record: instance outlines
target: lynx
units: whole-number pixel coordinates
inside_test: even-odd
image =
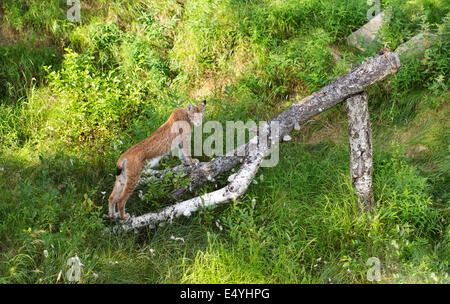
[[[198,160],[191,158],[190,151],[191,136],[192,125],[201,125],[206,105],[206,99],[198,106],[193,106],[190,102],[188,108],[178,108],[174,110],[166,122],[147,138],[141,142],[133,146],[120,156],[117,163],[116,179],[113,190],[109,198],[109,211],[108,218],[119,218],[123,220],[129,219],[130,215],[125,212],[125,205],[128,199],[133,192],[139,180],[146,161],[148,161],[150,167],[154,167],[158,165],[160,159],[174,150],[178,149],[178,156],[183,163],[187,165],[196,165]],[[116,212],[116,204],[119,212]]]

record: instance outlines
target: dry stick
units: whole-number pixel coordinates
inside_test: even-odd
[[[242,166],[229,185],[219,190],[175,204],[158,212],[145,214],[140,216],[131,218],[128,222],[115,226],[113,230],[129,230],[145,226],[153,226],[159,222],[172,219],[182,215],[188,216],[192,212],[204,206],[211,206],[237,198],[245,192],[264,158],[271,151],[258,146],[255,153],[250,146],[255,137],[247,143],[238,147],[233,151],[223,156],[219,156],[207,163],[189,169],[191,181],[190,188],[193,189],[198,187],[222,173],[230,170],[242,162]],[[400,61],[398,55],[393,52],[386,52],[362,64],[346,74],[339,77],[330,84],[309,96],[294,104],[265,126],[259,130],[258,137],[268,136],[271,131],[273,122],[279,122],[279,139],[288,134],[296,127],[303,124],[313,117],[354,95],[362,92],[369,86],[391,74],[397,72],[400,67]],[[271,138],[274,140],[278,142],[278,138]]]
[[[350,171],[352,178],[352,184],[358,196],[358,204],[357,202],[358,211],[362,210],[372,212],[374,207],[374,201],[372,191],[373,158],[372,149],[372,132],[370,122],[370,118],[367,99],[367,93],[363,92],[347,99],[346,106],[348,122],[348,126],[350,158]]]

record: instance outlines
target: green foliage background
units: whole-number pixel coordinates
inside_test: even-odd
[[[205,120],[242,120],[267,121],[300,99],[317,90],[375,53],[373,49],[363,53],[346,45],[344,38],[368,21],[366,0],[333,1],[329,0],[129,0],[82,0],[81,23],[68,22],[66,1],[48,0],[3,0],[0,9],[0,283],[66,283],[67,260],[77,255],[84,265],[80,283],[370,283],[366,278],[368,257],[378,257],[382,263],[382,283],[448,283],[449,256],[449,125],[448,121],[450,26],[449,3],[442,0],[381,1],[383,8],[391,7],[392,17],[380,32],[377,47],[395,48],[423,30],[437,34],[437,39],[422,57],[405,62],[398,73],[368,89],[374,137],[374,193],[378,208],[372,216],[358,214],[348,169],[348,151],[345,109],[342,104],[322,114],[294,133],[292,142],[281,145],[280,162],[275,169],[262,168],[249,190],[241,199],[223,206],[207,209],[165,226],[122,235],[104,234],[103,229],[112,224],[102,219],[114,179],[115,161],[127,148],[145,138],[165,121],[174,108],[208,99]],[[167,194],[175,187],[187,183],[183,178],[161,180],[137,189],[126,206],[134,215],[165,207]],[[208,183],[192,195],[213,191],[216,185]],[[177,159],[163,160],[162,167],[177,165]],[[217,179],[217,187],[225,185],[227,176]],[[185,242],[173,241],[170,236],[183,237]],[[343,59],[336,62],[333,55],[337,51]]]

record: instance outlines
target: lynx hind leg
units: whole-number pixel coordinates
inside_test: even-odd
[[[123,181],[121,176],[117,176],[114,187],[112,192],[109,198],[109,210],[108,217],[112,219],[114,218],[118,218],[118,214],[116,210],[116,204],[125,187],[125,181]]]
[[[138,182],[140,175],[140,171],[138,175],[138,176],[131,177],[127,178],[126,183],[121,195],[120,196],[117,203],[118,207],[119,215],[122,220],[126,220],[130,218],[129,214],[125,212],[125,206],[128,199],[130,197],[134,190]]]
[[[122,163],[121,168],[117,168],[116,179],[113,190],[109,198],[109,210],[108,217],[112,219],[117,218],[119,214],[116,210],[116,205],[119,199],[122,194],[126,184],[126,171],[125,167],[126,163],[126,158]]]
[[[143,169],[143,164],[134,164],[127,167],[127,171],[125,177],[125,185],[123,190],[121,194],[118,199],[117,203],[119,215],[122,220],[127,220],[131,216],[125,212],[125,206],[128,199],[130,197],[137,185]]]

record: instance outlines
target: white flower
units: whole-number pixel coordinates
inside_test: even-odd
[[[97,279],[98,279],[98,274],[97,273],[93,273],[94,278]]]
[[[173,235],[169,238],[176,241],[182,241],[184,243],[185,242],[184,238],[178,237],[174,237]]]
[[[49,255],[48,250],[45,250],[44,249],[43,254],[45,257],[46,259]]]
[[[436,79],[436,80],[438,83],[442,83],[443,82],[445,78],[444,79],[444,75],[440,74],[442,75],[439,75]]]
[[[394,239],[391,243],[394,248],[398,249],[399,247],[396,241]]]
[[[151,248],[150,250],[149,248],[149,250],[152,256],[153,255],[154,255],[155,250]]]

